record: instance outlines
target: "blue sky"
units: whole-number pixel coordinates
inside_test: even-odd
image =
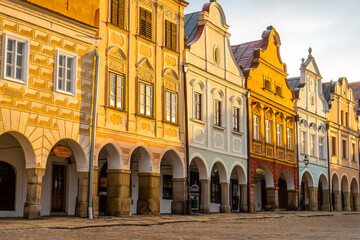
[[[302,1],[288,0],[218,0],[218,3],[223,7],[231,35],[231,44],[236,44],[254,40],[260,39],[262,33],[268,25],[273,25],[280,35],[282,43],[280,51],[282,59],[287,65],[289,77],[300,76],[299,68],[301,63],[301,58],[306,58],[308,54],[308,48],[312,47],[313,51],[312,54],[315,58],[324,82],[337,79],[344,76],[351,82],[360,81],[360,0],[300,0]],[[204,3],[210,0],[186,0],[191,4],[185,9],[185,13],[188,13],[201,10]]]

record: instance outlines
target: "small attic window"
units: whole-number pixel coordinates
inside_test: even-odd
[[[220,65],[220,52],[218,47],[216,46],[215,45],[214,52],[214,62],[216,65]]]
[[[276,95],[282,96],[282,94],[281,89],[282,91],[281,86],[276,86]]]
[[[271,83],[269,79],[265,79],[264,86],[265,89],[271,91]]]

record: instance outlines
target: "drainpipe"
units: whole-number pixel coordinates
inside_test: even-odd
[[[187,80],[186,75],[188,71],[188,67],[185,67],[186,62],[183,66],[184,86],[184,92],[185,112],[185,123],[184,121],[185,129],[185,139],[186,143],[185,144],[186,156],[186,160],[187,180],[187,212],[190,216],[192,214],[191,207],[190,188],[190,183],[191,185],[190,178],[190,169],[189,162],[190,164],[189,146],[189,142],[188,119],[188,109],[187,90]]]
[[[327,142],[327,148],[328,158],[327,156],[328,164],[328,177],[329,193],[329,203],[330,207],[329,211],[332,211],[333,210],[332,201],[332,186],[330,184],[331,181],[330,180],[331,177],[330,172],[330,161],[331,155],[329,151],[330,151],[329,146],[329,142],[328,140]],[[329,140],[329,123],[326,124],[327,135],[327,139]]]
[[[246,122],[247,128],[247,151],[248,155],[247,164],[247,197],[248,213],[252,212],[251,211],[250,206],[251,208],[250,197],[250,142],[249,123],[249,103],[248,105],[250,94],[250,90],[248,90],[246,94],[246,100],[247,118],[247,124]]]
[[[97,101],[98,89],[99,67],[99,55],[96,46],[95,51],[96,62],[95,69],[95,81],[94,90],[93,111],[92,126],[91,137],[90,156],[89,167],[90,171],[89,178],[89,194],[88,213],[89,219],[93,219],[93,196],[92,198],[93,190],[93,180],[94,164],[95,144],[96,130],[97,108]]]
[[[298,131],[299,115],[297,114],[295,118],[295,141],[297,161],[297,167],[298,179],[297,186],[299,191],[298,192],[298,211],[302,210],[301,209],[300,202],[300,190],[299,185],[300,187],[300,182],[301,180],[299,179],[300,175],[299,161],[300,157],[298,156],[300,155],[298,139],[299,136]]]

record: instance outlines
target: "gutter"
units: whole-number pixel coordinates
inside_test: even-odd
[[[250,90],[248,90],[246,96],[246,97],[247,116],[248,116],[246,119],[247,121],[247,151],[248,155],[247,164],[247,199],[248,211],[246,212],[250,213],[251,212],[250,193],[250,139],[249,124],[249,103],[248,105],[250,94]]]
[[[330,151],[329,146],[330,141],[329,136],[330,136],[329,133],[329,125],[327,122],[326,126],[327,130],[327,140],[328,138],[327,144],[327,148],[328,158],[327,156],[328,162],[328,176],[329,192],[329,204],[330,208],[329,211],[333,211],[334,210],[332,204],[332,186],[330,184],[331,180],[330,169],[330,159],[332,155],[331,155],[329,151]]]
[[[89,167],[90,171],[89,176],[89,194],[88,211],[88,215],[89,219],[93,219],[93,187],[94,169],[94,165],[95,143],[96,131],[97,109],[97,101],[98,89],[99,67],[99,55],[96,47],[95,50],[96,63],[95,68],[95,79],[94,92],[93,109],[92,128],[91,135],[90,156]]]
[[[298,127],[299,121],[299,116],[300,115],[296,114],[295,121],[296,122],[295,127],[295,144],[296,148],[297,164],[297,168],[298,178],[297,176],[298,182],[297,181],[298,193],[297,195],[298,199],[298,211],[301,211],[301,207],[300,202],[301,204],[300,191],[301,191],[300,189],[301,179],[299,179],[300,175],[300,168],[299,163],[300,155],[299,146],[300,148],[299,141]]]

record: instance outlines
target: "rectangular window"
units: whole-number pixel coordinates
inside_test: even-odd
[[[287,128],[287,147],[288,149],[292,149],[292,140],[291,142],[292,136],[292,132],[290,128]]]
[[[198,93],[194,93],[194,118],[200,120],[201,120],[201,116],[202,102],[202,94]]]
[[[114,74],[116,73],[110,73],[110,85],[109,104],[110,106],[121,109],[124,109],[124,75]]]
[[[345,111],[341,110],[341,125],[344,125],[344,112]]]
[[[306,154],[306,132],[301,132],[301,152],[302,154]]]
[[[310,154],[311,156],[315,156],[315,145],[314,147],[315,143],[315,136],[316,135],[312,134],[310,136]]]
[[[346,112],[345,115],[345,126],[348,127],[348,112]]]
[[[259,117],[256,115],[254,115],[253,118],[253,134],[254,140],[259,140]]]
[[[342,140],[342,157],[345,159],[347,159],[347,145],[346,140]]]
[[[171,22],[167,20],[165,20],[165,44],[166,48],[170,49],[174,51],[178,50],[177,49],[177,26],[176,24]]]
[[[168,92],[167,90],[165,94],[166,102],[166,121],[172,122],[173,123],[177,123],[177,119],[178,101],[178,94],[173,92]]]
[[[140,83],[140,91],[139,98],[140,96],[139,102],[140,110],[140,114],[147,116],[152,117],[152,110],[153,98],[153,94],[152,85],[144,83]]]
[[[221,126],[221,101],[215,100],[214,103],[214,124],[217,126]]]
[[[140,31],[140,35],[146,38],[151,39],[152,39],[152,12],[147,10],[143,8],[140,8],[140,28],[139,26]]]
[[[282,145],[282,132],[281,125],[279,124],[277,124],[277,146],[281,147]]]
[[[319,137],[319,158],[324,159],[324,137]]]
[[[61,51],[57,50],[56,52],[55,61],[55,73],[56,91],[67,93],[74,95],[75,95],[76,85],[76,74],[77,58],[76,56],[61,52]]]
[[[236,107],[233,107],[233,131],[240,132],[240,122],[239,120],[240,116],[239,118],[240,113],[240,109]]]
[[[267,90],[271,91],[271,84],[270,80],[265,80],[264,84],[264,88]]]
[[[272,138],[271,133],[271,122],[270,120],[266,120],[265,122],[266,128],[266,143],[271,144],[271,136]]]
[[[336,137],[332,137],[332,142],[331,140],[332,146],[332,156],[336,156]]]
[[[355,143],[352,143],[352,161],[356,161],[356,147]]]
[[[111,23],[121,28],[125,28],[125,0],[111,0]]]
[[[281,91],[281,87],[280,86],[276,86],[276,94],[280,96],[282,96]]]
[[[29,53],[28,45],[28,41],[13,37],[3,32],[3,52],[2,50],[3,57],[2,62],[3,78],[5,79],[19,81],[23,83],[27,83],[28,63],[28,51]]]

